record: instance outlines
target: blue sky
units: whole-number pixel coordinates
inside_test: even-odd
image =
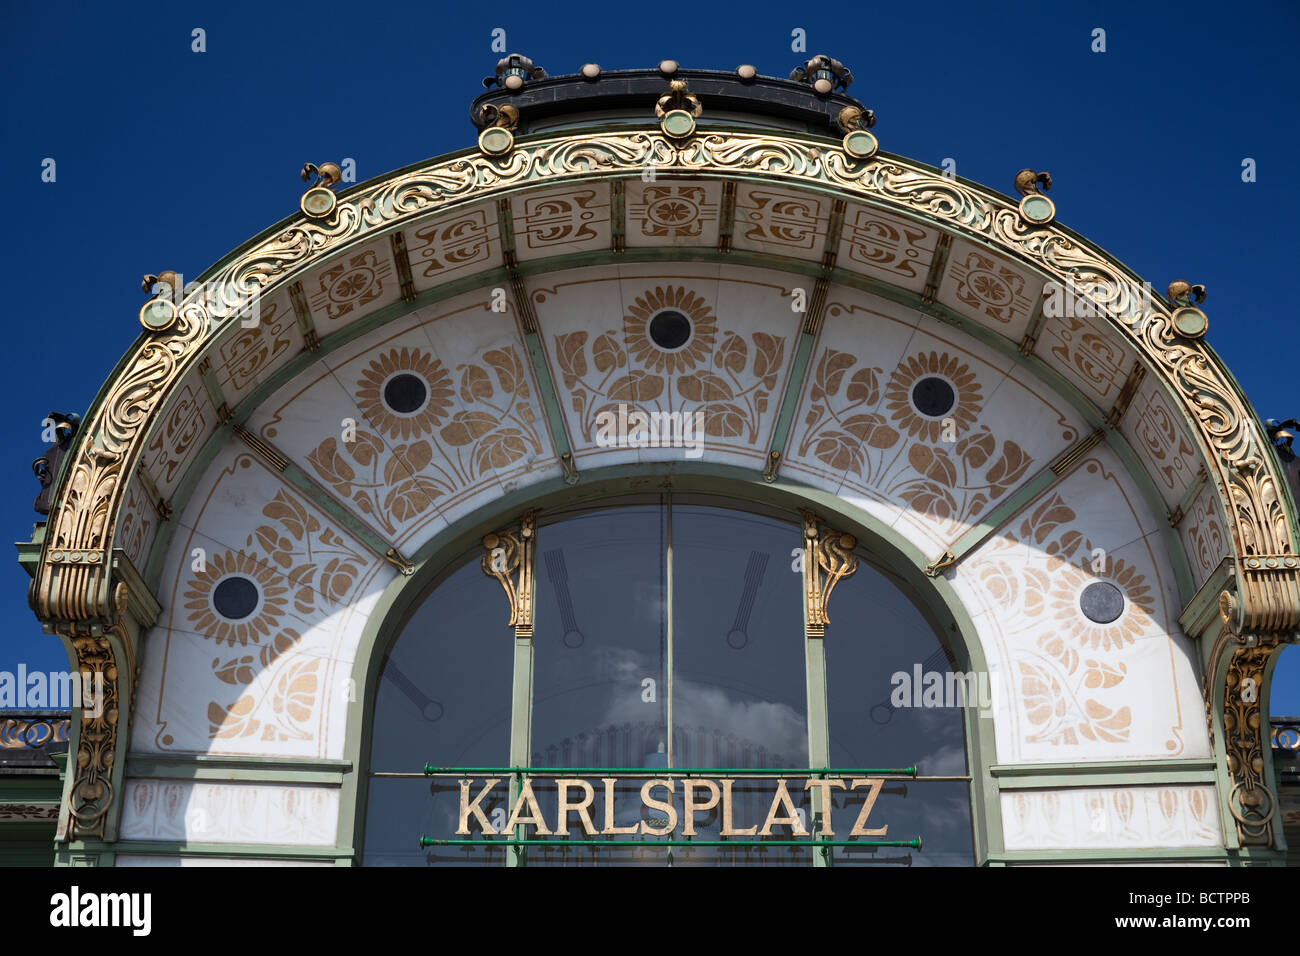
[[[0,12],[5,140],[0,163],[10,199],[5,377],[12,403],[0,426],[10,463],[0,471],[3,524],[13,541],[30,535],[41,422],[50,410],[85,412],[96,390],[139,331],[140,276],[170,268],[194,277],[228,251],[296,209],[302,163],[355,158],[359,180],[473,143],[467,108],[499,56],[490,49],[493,28],[505,29],[509,50],[531,56],[552,74],[571,73],[593,59],[607,69],[649,67],[670,56],[690,68],[730,69],[744,62],[780,77],[807,57],[791,50],[792,29],[806,30],[809,53],[824,52],[848,63],[856,78],[850,92],[876,111],[882,148],[937,165],[952,157],[958,174],[1010,193],[1013,174],[1025,166],[1052,172],[1058,220],[1091,238],[1162,290],[1175,277],[1208,286],[1209,337],[1263,417],[1298,416],[1291,282],[1300,245],[1286,225],[1300,217],[1300,193],[1292,185],[1300,139],[1295,120],[1300,78],[1300,7],[1290,4],[969,3],[673,6],[619,3],[557,8],[585,13],[570,21],[551,4],[446,6],[431,3],[193,4],[10,3]],[[66,667],[58,639],[42,634],[26,604],[26,576],[11,558],[0,570],[0,670]],[[1273,713],[1300,714],[1300,649],[1285,651],[1274,684]],[[56,182],[41,182],[42,160],[56,160]],[[191,52],[193,29],[206,31],[206,53]],[[1241,181],[1245,158],[1255,159],[1257,181]],[[1105,30],[1106,52],[1091,52],[1096,28]]]

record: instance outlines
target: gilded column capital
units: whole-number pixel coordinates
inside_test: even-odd
[[[535,547],[535,510],[529,510],[519,517],[518,528],[509,528],[487,534],[482,539],[483,553],[480,564],[484,573],[497,579],[505,592],[510,608],[509,625],[513,627],[517,638],[533,638]]]

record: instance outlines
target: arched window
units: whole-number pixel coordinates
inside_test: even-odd
[[[868,827],[888,826],[888,840],[923,839],[923,849],[877,846],[868,837],[831,850],[835,865],[973,863],[964,707],[932,686],[951,688],[955,658],[899,581],[861,555],[857,572],[836,587],[826,634],[824,688],[810,680],[803,620],[802,528],[798,516],[706,498],[656,496],[539,515],[535,561],[536,625],[528,655],[517,656],[501,587],[481,569],[478,549],[443,577],[405,623],[385,659],[375,705],[365,818],[364,864],[502,865],[509,851],[474,827],[475,845],[418,846],[418,839],[460,840],[461,778],[472,779],[471,800],[492,778],[501,780],[478,805],[493,828],[504,832],[519,787],[509,772],[512,753],[539,770],[568,769],[594,786],[590,814],[596,830],[663,827],[670,811],[646,809],[641,786],[660,771],[700,770],[700,777],[728,778],[726,800],[690,816],[693,846],[656,845],[685,839],[684,786],[655,792],[678,820],[670,836],[584,834],[580,813],[568,814],[568,835],[527,833],[526,837],[558,842],[527,846],[526,864],[808,865],[817,849],[803,845],[820,791],[805,789],[811,752],[829,753],[831,769],[916,769],[915,775],[889,774],[877,793],[871,785],[830,790],[835,838],[848,840],[867,799],[874,799]],[[547,827],[558,831],[557,773],[539,773],[530,780]],[[787,778],[794,819],[774,823],[767,836],[734,834],[766,823],[781,776]],[[420,772],[425,765],[469,770],[428,778]],[[696,805],[709,802],[710,788],[698,785]]]

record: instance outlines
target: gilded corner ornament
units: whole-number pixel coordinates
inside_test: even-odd
[[[827,610],[831,593],[841,579],[854,575],[859,561],[853,551],[858,546],[855,536],[825,527],[818,516],[808,511],[803,511],[804,524],[803,572],[805,595],[805,636],[810,639],[823,638],[829,619]]]
[[[509,625],[514,628],[516,638],[532,639],[533,633],[535,538],[535,509],[520,515],[518,530],[511,528],[487,534],[482,539],[483,552],[481,566],[484,573],[497,579],[505,592],[510,608]]]

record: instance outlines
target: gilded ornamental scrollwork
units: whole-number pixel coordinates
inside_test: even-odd
[[[765,133],[695,133],[675,139],[654,130],[626,130],[535,139],[498,156],[472,152],[429,164],[339,196],[327,215],[300,215],[278,232],[241,251],[200,277],[200,289],[175,304],[175,319],[148,327],[81,430],[49,515],[44,548],[28,597],[38,617],[96,667],[109,668],[102,635],[122,626],[112,598],[114,534],[150,428],[172,391],[218,338],[257,298],[299,280],[308,268],[408,221],[536,184],[625,176],[653,167],[713,177],[740,177],[810,186],[909,217],[926,219],[1031,266],[1051,279],[1071,284],[1137,350],[1196,429],[1209,476],[1229,521],[1238,587],[1231,622],[1235,634],[1282,635],[1288,641],[1300,630],[1300,569],[1293,516],[1261,426],[1227,373],[1201,339],[1180,334],[1168,304],[1104,253],[1054,224],[1028,224],[1014,202],[888,155],[857,158],[819,138]],[[83,715],[80,735],[95,745],[78,754],[74,825],[81,833],[95,833],[113,796],[102,771],[117,746],[116,725],[90,724]],[[531,523],[515,544],[514,584],[499,576],[512,600],[512,626],[531,629],[531,546]],[[808,561],[826,574],[819,614],[834,583],[850,572],[828,568]]]
[[[485,574],[498,580],[506,595],[510,610],[509,625],[514,628],[516,638],[531,638],[533,634],[534,618],[535,511],[529,511],[520,516],[518,529],[509,528],[485,535],[482,540],[483,554],[481,558],[481,566]]]
[[[854,535],[827,528],[816,514],[804,511],[803,573],[805,597],[805,634],[807,638],[824,638],[826,626],[829,622],[828,609],[831,594],[838,583],[856,572],[859,558],[853,553],[858,544]]]

